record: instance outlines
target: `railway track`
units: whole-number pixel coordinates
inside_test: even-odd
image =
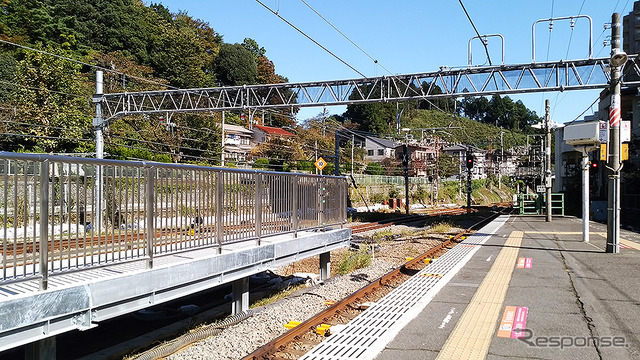
[[[116,229],[113,233],[104,235],[92,235],[76,236],[75,238],[55,239],[49,241],[49,251],[58,252],[63,250],[78,249],[87,249],[96,248],[104,250],[114,250],[106,248],[109,245],[117,244],[115,250],[118,250],[117,246],[122,246],[129,250],[135,249],[147,242],[146,233],[142,232],[131,232],[130,229],[120,232]],[[203,227],[183,229],[167,229],[156,231],[155,236],[156,239],[162,239],[166,238],[171,240],[163,242],[160,245],[173,245],[182,241],[189,242],[199,239],[201,235],[215,233],[215,226]],[[30,253],[39,252],[40,245],[38,241],[31,240],[12,243],[8,243],[4,246],[0,246],[0,253],[8,257],[21,255],[24,253]],[[245,231],[251,227],[240,225],[232,225],[223,227],[223,236],[228,236],[236,232]],[[282,226],[282,224],[274,223],[270,226]],[[182,238],[176,239],[177,236]]]
[[[382,297],[392,288],[398,285],[425,266],[424,259],[437,257],[448,248],[454,246],[465,235],[483,226],[497,217],[501,213],[497,213],[477,223],[448,240],[443,242],[398,268],[390,272],[312,317],[248,355],[242,360],[261,360],[270,359],[274,360],[289,359],[294,359],[302,355],[314,345],[322,341],[323,336],[316,334],[316,328],[323,324],[341,323],[348,322],[360,313],[361,303],[367,301],[374,301]]]

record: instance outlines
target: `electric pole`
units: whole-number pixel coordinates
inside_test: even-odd
[[[552,203],[551,198],[552,194],[551,183],[551,131],[550,108],[550,103],[549,99],[546,99],[545,104],[545,130],[546,134],[545,165],[545,174],[544,183],[546,190],[546,222],[551,222],[552,218]]]
[[[96,142],[96,159],[103,159],[104,153],[104,146],[103,131],[105,124],[103,116],[102,102],[103,90],[103,72],[99,69],[96,73],[96,93],[93,101],[95,105],[96,116],[93,120],[93,125],[95,130]],[[102,165],[96,165],[95,184],[95,193],[93,211],[96,221],[94,227],[98,233],[101,231],[102,221],[102,212],[105,207],[103,204],[103,194],[104,190],[103,175],[103,169]]]
[[[612,45],[610,62],[611,66],[611,75],[610,86],[611,98],[609,112],[609,119],[610,133],[608,150],[610,148],[608,167],[610,169],[609,174],[607,235],[606,253],[619,253],[620,213],[620,174],[622,166],[620,159],[620,150],[621,145],[620,138],[621,110],[620,79],[621,78],[620,67],[625,64],[628,58],[626,54],[620,50],[620,14],[614,13],[612,16]]]
[[[225,165],[225,155],[224,157],[225,149],[225,134],[224,130],[225,124],[225,111],[222,111],[222,117],[221,136],[221,166],[224,167]]]

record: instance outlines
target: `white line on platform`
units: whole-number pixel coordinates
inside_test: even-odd
[[[439,329],[444,329],[446,325],[452,318],[453,314],[455,314],[455,308],[451,308],[451,309],[445,317],[439,327]]]

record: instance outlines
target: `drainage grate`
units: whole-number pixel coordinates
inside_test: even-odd
[[[299,360],[318,360],[373,359],[395,336],[401,329],[420,313],[432,299],[468,261],[479,248],[477,245],[483,244],[506,222],[509,216],[501,216],[430,264],[353,320],[339,333],[327,339],[303,356]]]

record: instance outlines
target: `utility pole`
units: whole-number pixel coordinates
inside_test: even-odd
[[[472,191],[471,180],[471,169],[472,171],[474,161],[470,146],[467,146],[466,158],[467,176],[467,212],[468,214],[471,210],[471,195]]]
[[[546,190],[546,222],[552,222],[552,205],[551,198],[552,194],[551,181],[552,183],[551,174],[551,131],[550,108],[550,100],[546,98],[545,105],[545,129],[546,135],[545,164],[545,174],[544,183]]]
[[[503,140],[503,130],[501,127],[500,132],[501,152],[499,165],[498,170],[498,175],[499,189],[501,189],[501,188],[502,166],[504,162]]]
[[[405,203],[406,215],[409,215],[409,174],[408,169],[409,159],[408,146],[407,141],[408,143],[408,138],[407,138],[405,143],[403,146],[403,154],[402,161],[404,170],[405,184]]]
[[[609,112],[609,119],[610,133],[608,150],[610,149],[608,166],[609,171],[607,238],[606,253],[619,253],[620,214],[620,176],[622,165],[620,159],[620,150],[621,145],[620,138],[621,108],[620,81],[621,75],[620,70],[620,66],[625,64],[628,58],[626,54],[620,50],[620,14],[614,13],[612,16],[612,45],[610,62],[611,66],[611,73],[610,88],[611,98]]]
[[[224,154],[225,148],[225,134],[224,130],[225,122],[225,111],[222,111],[222,117],[221,136],[221,166],[224,167],[225,163],[225,158]]]
[[[355,175],[354,174],[354,146],[355,136],[356,135],[352,134],[351,159],[351,176]]]
[[[96,116],[93,120],[93,125],[95,130],[96,144],[96,159],[103,159],[104,155],[104,142],[103,135],[104,121],[102,108],[103,82],[103,72],[99,69],[96,73],[96,93],[93,100],[95,104]],[[93,225],[98,234],[100,233],[102,224],[103,196],[103,169],[102,165],[96,165],[95,182],[95,192],[93,208],[93,212],[97,223]]]
[[[335,159],[334,164],[335,166],[334,173],[336,176],[340,176],[340,168],[339,170],[340,162],[340,135],[341,137],[339,130],[335,130]]]

